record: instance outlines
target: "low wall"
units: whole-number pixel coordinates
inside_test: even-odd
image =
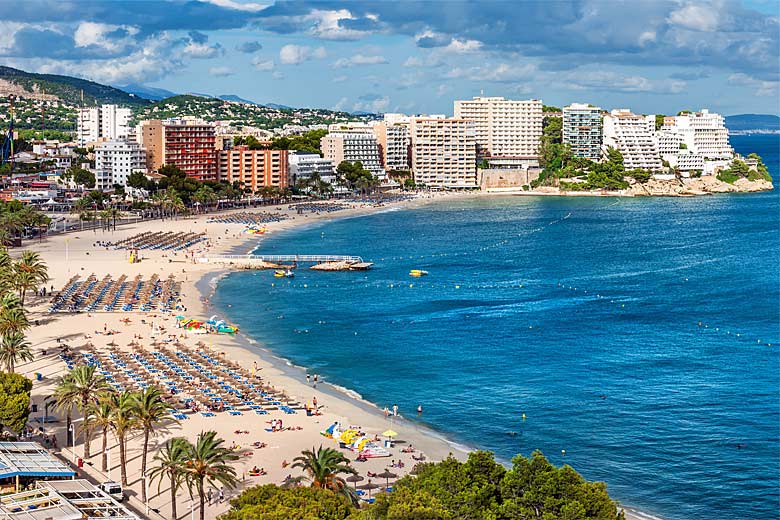
[[[520,188],[525,185],[528,185],[539,177],[540,171],[536,168],[532,169],[484,169],[480,170],[481,176],[481,188],[484,190],[499,188]]]

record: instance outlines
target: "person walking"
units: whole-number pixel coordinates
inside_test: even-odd
[[[210,488],[207,493],[207,500],[208,506],[210,506],[212,505],[213,495],[213,490]]]
[[[224,487],[221,487],[219,493],[218,502],[221,503],[224,501]]]
[[[396,404],[394,404],[392,408],[393,408],[393,415],[394,417],[398,416],[398,405]]]

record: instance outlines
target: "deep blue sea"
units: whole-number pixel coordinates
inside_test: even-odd
[[[260,245],[264,253],[353,254],[376,263],[368,273],[322,273],[299,269],[294,280],[280,282],[269,272],[238,272],[221,281],[214,302],[230,319],[277,354],[381,406],[398,403],[403,414],[414,418],[417,404],[425,406],[422,420],[454,441],[494,451],[502,461],[540,448],[554,463],[568,463],[588,478],[607,482],[611,494],[624,504],[669,520],[778,518],[780,505],[780,207],[777,189],[773,193],[724,195],[696,198],[561,198],[499,197],[446,203],[343,220],[269,237]],[[732,142],[738,152],[761,154],[777,182],[780,136],[734,136]],[[428,270],[429,276],[413,280],[407,273],[415,268]]]

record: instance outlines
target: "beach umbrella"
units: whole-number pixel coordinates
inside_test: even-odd
[[[397,478],[397,475],[387,470],[386,470],[381,473],[377,474],[378,479],[379,478],[385,478],[386,480],[386,487],[389,487],[389,479],[392,478],[394,479]]]
[[[373,483],[369,480],[368,483],[359,486],[358,485],[356,489],[367,490],[369,493],[369,500],[371,497],[371,491],[378,488],[382,487],[378,485]]]
[[[356,474],[355,475],[351,475],[345,479],[346,481],[354,484],[356,483],[364,480],[364,477],[363,477]]]
[[[398,433],[392,430],[387,430],[381,434],[384,436],[389,437],[394,437],[398,435]]]

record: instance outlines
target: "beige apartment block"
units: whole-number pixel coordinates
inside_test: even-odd
[[[430,187],[450,189],[477,188],[475,122],[458,118],[414,118],[411,123],[412,171],[416,183]]]

